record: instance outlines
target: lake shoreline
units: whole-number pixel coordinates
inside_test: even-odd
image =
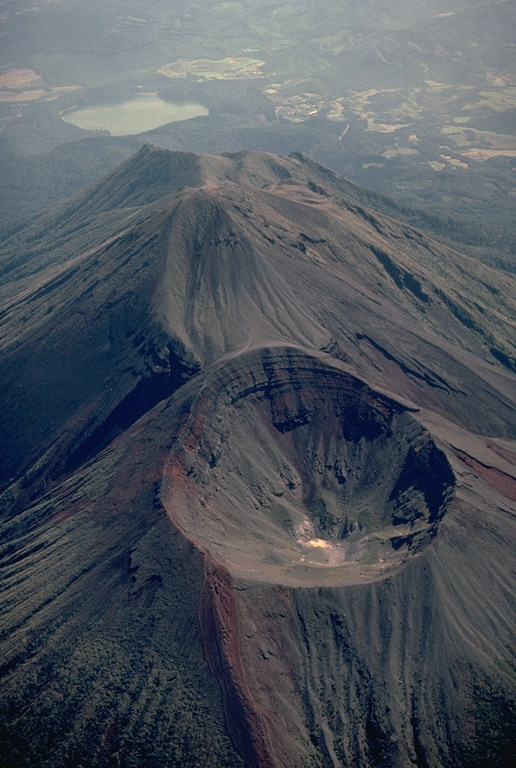
[[[107,131],[113,136],[135,135],[152,130],[171,122],[176,122],[202,116],[209,116],[209,109],[200,103],[188,101],[174,102],[165,100],[158,96],[156,92],[145,92],[120,101],[82,107],[75,105],[60,112],[60,118],[65,122],[85,130]]]

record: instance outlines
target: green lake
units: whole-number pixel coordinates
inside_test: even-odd
[[[61,115],[63,120],[86,130],[106,130],[115,136],[130,135],[148,131],[170,122],[178,121],[209,114],[209,110],[201,104],[190,102],[173,102],[165,101],[154,94],[141,94],[124,101],[107,103],[92,107],[71,110]]]

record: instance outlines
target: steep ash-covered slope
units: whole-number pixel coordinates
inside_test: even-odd
[[[200,368],[223,356],[268,343],[294,343],[339,357],[389,390],[444,413],[453,410],[456,419],[483,433],[495,426],[500,435],[513,436],[516,414],[510,402],[515,353],[514,330],[516,311],[511,279],[433,243],[415,231],[349,203],[332,191],[293,181],[307,165],[297,160],[237,155],[233,160],[230,176],[249,179],[251,167],[261,189],[230,182],[180,190],[145,206],[119,209],[119,221],[107,228],[102,214],[83,213],[88,243],[69,233],[70,221],[77,227],[78,205],[50,230],[63,237],[62,262],[7,284],[0,328],[4,398],[2,428],[7,438],[0,472],[5,481],[40,458],[52,446],[44,462],[57,465],[50,473],[60,476],[63,452],[69,465],[75,467]],[[133,159],[135,178],[142,181],[146,157],[152,171],[178,154],[146,149]],[[199,178],[198,168],[230,165],[230,158],[207,158],[195,162],[194,181]],[[91,196],[109,201],[113,200],[113,176]],[[34,250],[52,258],[51,235],[43,234]],[[116,175],[118,188],[127,189],[131,167],[125,167]],[[280,183],[261,188],[275,169]],[[25,397],[19,398],[19,379],[23,380]],[[189,169],[194,161],[187,155],[184,168]],[[290,178],[282,181],[289,166]],[[471,397],[477,404],[471,413]]]
[[[347,183],[298,156],[283,158],[259,153],[213,157],[172,153],[146,147],[103,182],[6,246],[1,318],[2,441],[3,747],[5,765],[83,765],[436,766],[509,765],[515,746],[514,634],[516,511],[516,301],[513,281],[342,195]]]

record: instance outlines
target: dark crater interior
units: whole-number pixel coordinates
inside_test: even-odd
[[[176,510],[187,533],[232,568],[268,580],[289,582],[306,573],[317,580],[334,581],[379,576],[423,549],[435,536],[452,494],[454,477],[447,459],[432,438],[408,410],[344,372],[295,350],[279,348],[261,353],[246,370],[224,368],[200,400],[187,426],[181,445],[170,458],[163,486],[163,501],[174,515],[172,486],[184,488],[185,500]]]

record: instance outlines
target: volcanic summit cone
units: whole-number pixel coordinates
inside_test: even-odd
[[[516,307],[514,281],[365,206],[366,194],[300,155],[283,158],[256,152],[216,157],[174,153],[146,147],[101,183],[12,238],[5,246],[1,315],[3,616],[3,749],[5,765],[194,766],[508,766],[515,749],[514,546],[516,539]]]

